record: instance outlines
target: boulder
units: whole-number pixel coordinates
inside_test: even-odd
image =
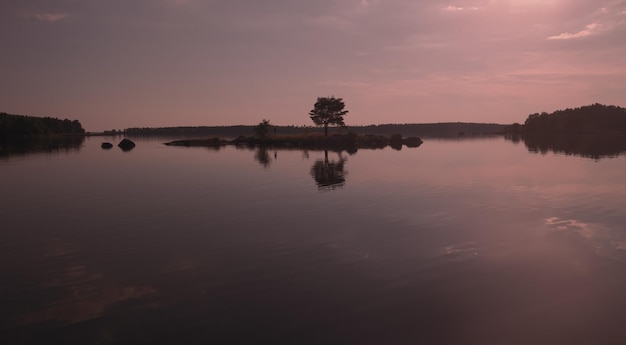
[[[111,149],[113,146],[113,144],[109,142],[105,142],[101,144],[101,148],[104,149]]]
[[[418,137],[408,137],[403,140],[404,145],[405,145],[408,147],[418,147],[424,142]]]
[[[118,148],[119,146],[123,151],[127,151],[131,150],[136,146],[134,142],[130,140],[125,138],[118,144]]]
[[[402,149],[403,141],[402,136],[399,134],[395,134],[391,136],[389,140],[389,144],[392,148],[396,150],[400,150]]]

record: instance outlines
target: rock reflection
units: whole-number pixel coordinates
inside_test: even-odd
[[[589,134],[569,135],[520,135],[508,136],[505,138],[515,143],[523,141],[529,152],[545,154],[549,152],[579,156],[598,160],[602,158],[614,158],[626,152],[626,141],[624,136],[618,135]]]
[[[447,246],[443,248],[443,253],[447,260],[454,262],[461,262],[476,258],[479,256],[479,248],[477,247],[477,243],[473,241],[459,243]]]
[[[333,190],[344,185],[345,183],[345,177],[347,173],[344,168],[346,158],[341,155],[341,153],[337,153],[338,156],[338,160],[329,160],[328,155],[328,150],[324,150],[324,160],[316,160],[311,169],[311,174],[315,180],[319,191],[326,191]]]

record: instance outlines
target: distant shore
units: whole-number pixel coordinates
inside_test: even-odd
[[[334,128],[329,128],[329,134],[344,134],[352,132],[361,135],[378,135],[390,137],[395,134],[399,134],[405,137],[432,137],[443,138],[447,137],[497,135],[503,134],[510,125],[483,123],[450,122],[450,123],[394,124],[388,124],[340,127]],[[207,126],[185,127],[141,128],[127,128],[123,133],[129,136],[146,136],[195,137],[199,138],[216,137],[233,139],[242,136],[248,136],[254,134],[254,126],[244,125],[234,125],[232,126]],[[272,125],[269,134],[278,135],[303,135],[323,134],[323,128],[312,126],[288,126]]]

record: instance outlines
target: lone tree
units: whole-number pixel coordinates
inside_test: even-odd
[[[328,126],[329,124],[341,126],[345,126],[343,116],[349,112],[344,110],[345,104],[342,98],[336,98],[333,96],[328,97],[318,97],[317,101],[314,105],[314,109],[309,112],[310,117],[317,126],[324,126],[324,132],[326,137],[328,134]]]
[[[254,131],[258,138],[263,139],[266,137],[270,129],[271,125],[269,120],[263,119],[258,125],[254,126]]]

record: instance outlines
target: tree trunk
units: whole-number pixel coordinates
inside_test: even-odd
[[[325,130],[325,136],[328,136],[328,123],[325,123],[325,128],[324,126]]]

